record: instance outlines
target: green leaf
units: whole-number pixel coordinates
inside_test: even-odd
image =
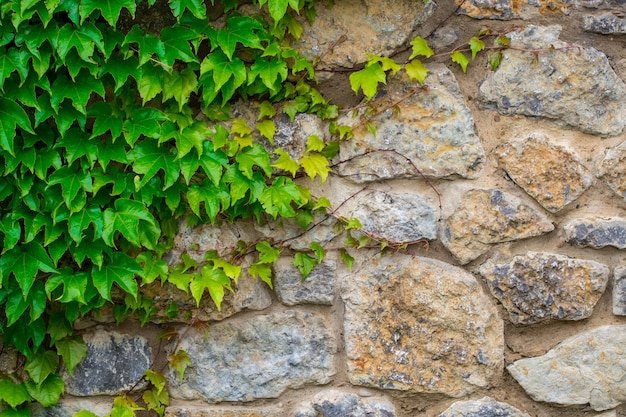
[[[307,175],[312,179],[319,175],[323,184],[331,170],[329,166],[329,161],[323,154],[319,153],[312,153],[310,154],[306,154],[300,159],[300,163],[304,169]]]
[[[28,373],[31,379],[35,384],[39,385],[51,374],[57,371],[59,363],[59,357],[55,352],[48,350],[37,354],[28,360],[24,368]]]
[[[417,56],[423,56],[427,58],[433,55],[434,51],[429,47],[427,41],[423,38],[418,36],[411,41],[412,53],[408,60],[411,60]]]
[[[270,156],[267,151],[259,144],[255,144],[242,150],[237,154],[236,159],[239,165],[239,170],[249,179],[253,179],[253,167],[257,166],[263,170],[268,178],[271,174]]]
[[[285,14],[287,10],[288,4],[288,0],[268,0],[268,7],[271,17],[275,20],[275,24],[282,19]]]
[[[31,56],[30,52],[23,48],[20,49],[12,47],[8,51],[4,48],[0,48],[0,89],[2,89],[6,80],[14,71],[18,72],[21,81],[20,86],[23,84],[27,77],[29,72],[29,68],[28,61],[30,60]]]
[[[114,252],[111,256],[111,261],[103,265],[101,269],[94,267],[92,270],[93,284],[104,299],[110,301],[110,293],[112,285],[116,283],[126,292],[136,298],[138,289],[135,277],[142,274],[143,270],[137,262],[122,252]]]
[[[139,68],[138,59],[134,56],[126,58],[126,59],[116,54],[109,57],[108,60],[101,64],[99,71],[99,78],[105,74],[109,74],[113,77],[115,84],[114,93],[116,93],[127,81],[130,75],[136,80],[140,80],[141,71]]]
[[[288,153],[279,148],[274,152],[280,156],[272,166],[281,169],[285,170],[291,173],[294,178],[296,174],[300,167],[300,164],[296,161],[292,159]]]
[[[161,40],[163,44],[164,54],[158,57],[170,68],[174,63],[176,59],[186,63],[199,62],[191,47],[190,41],[194,41],[198,38],[198,34],[191,29],[181,26],[173,26],[164,28],[160,33]]]
[[[67,207],[73,212],[72,207],[73,200],[77,197],[80,190],[88,192],[92,192],[92,178],[88,171],[80,170],[72,166],[63,166],[50,175],[47,189],[54,185],[59,184],[61,185],[61,194]]]
[[[278,259],[280,255],[281,251],[275,248],[265,241],[260,241],[262,242],[257,243],[255,247],[259,254],[259,263],[274,264]]]
[[[128,155],[129,160],[133,163],[132,167],[134,172],[143,176],[140,181],[136,184],[136,190],[140,190],[160,171],[162,171],[165,179],[164,189],[168,188],[179,178],[180,170],[180,165],[172,154],[170,148],[163,146],[159,147],[156,141],[152,140],[144,140],[135,147]]]
[[[196,92],[198,87],[198,80],[195,73],[192,68],[188,67],[179,72],[175,71],[171,73],[164,73],[163,92],[163,101],[173,98],[177,101],[179,107],[179,111],[182,112],[184,107],[188,102],[192,92]]]
[[[70,375],[72,375],[75,367],[86,355],[87,351],[86,345],[83,339],[78,337],[70,337],[57,341],[55,345],[57,352],[62,358],[65,365]]]
[[[217,188],[211,183],[205,180],[202,184],[202,186],[195,184],[190,187],[186,195],[189,206],[193,213],[200,217],[201,217],[200,205],[204,202],[205,211],[212,223],[214,221],[220,210],[224,210],[229,207],[231,200],[231,193],[229,193],[227,189],[221,187]]]
[[[312,243],[311,241],[310,247],[314,252],[316,255],[318,264],[322,262],[326,255],[326,252],[322,246],[317,242],[313,241]]]
[[[205,289],[209,291],[209,294],[217,307],[218,311],[221,311],[221,305],[224,295],[224,288],[232,291],[230,278],[225,273],[222,269],[215,269],[209,265],[204,265],[201,270],[201,275],[190,283],[190,288],[192,295],[196,301],[196,305],[199,306],[201,298],[204,293]]]
[[[3,255],[3,264],[1,269],[7,277],[9,270],[14,275],[22,291],[23,296],[25,299],[34,283],[38,271],[49,273],[56,272],[54,264],[40,243],[34,241],[6,251]]]
[[[288,73],[287,63],[283,60],[275,57],[260,57],[251,65],[249,74],[248,75],[248,85],[251,85],[258,75],[264,86],[268,88],[271,92],[275,92],[278,88],[277,84],[281,83],[287,79]]]
[[[152,384],[157,390],[157,394],[163,391],[165,387],[167,381],[163,374],[160,373],[151,369],[147,369],[144,373],[146,380]]]
[[[95,9],[100,10],[103,18],[108,22],[110,26],[115,27],[122,8],[127,8],[134,20],[136,8],[136,0],[82,0],[79,9],[79,14],[82,22],[92,14]]]
[[[138,25],[134,25],[130,31],[126,35],[122,44],[123,46],[127,46],[130,44],[137,44],[139,64],[144,70],[144,64],[151,60],[155,55],[160,57],[165,56],[165,50],[164,45],[160,38],[152,34],[148,33],[141,29],[140,29]]]
[[[388,57],[382,57],[377,55],[371,54],[366,54],[367,58],[368,58],[367,63],[368,66],[376,62],[381,64],[383,71],[387,71],[391,70],[394,75],[401,69],[401,66],[392,59]]]
[[[16,409],[12,408],[9,407],[0,412],[0,417],[31,417],[31,412],[29,408],[25,407],[21,407]]]
[[[61,63],[64,61],[69,51],[74,47],[81,59],[89,63],[94,63],[93,58],[95,46],[98,46],[101,51],[105,48],[102,42],[103,35],[96,26],[91,23],[87,22],[77,27],[69,23],[65,24],[58,32],[56,40],[56,45],[57,53]]]
[[[270,119],[258,122],[256,126],[260,134],[269,140],[272,145],[274,142],[274,135],[276,132],[276,127],[274,121]]]
[[[111,208],[107,208],[104,213],[104,225],[102,238],[107,245],[114,247],[114,238],[115,232],[119,232],[126,240],[139,247],[139,227],[140,221],[145,221],[152,226],[156,226],[155,219],[144,204],[138,201],[122,198],[116,200],[114,204],[115,210]]]
[[[52,107],[56,113],[59,113],[59,106],[66,97],[71,100],[75,109],[86,116],[86,106],[89,101],[92,94],[96,94],[104,98],[105,91],[101,81],[95,78],[85,70],[81,70],[74,81],[63,75],[58,75],[52,86],[52,94],[50,102]]]
[[[130,120],[126,120],[123,125],[123,131],[125,139],[129,145],[134,146],[136,142],[142,135],[151,138],[158,138],[161,133],[161,126],[160,122],[167,119],[165,115],[160,110],[149,107],[133,110]]]
[[[77,272],[70,268],[64,268],[59,271],[60,273],[49,278],[48,279],[45,284],[45,289],[48,296],[51,297],[52,293],[61,285],[63,285],[63,293],[55,300],[63,303],[68,303],[75,301],[82,304],[87,303],[84,297],[87,289],[89,276],[86,272]]]
[[[455,51],[451,56],[452,61],[459,64],[464,72],[466,72],[467,65],[469,64],[469,60],[463,53],[459,51]]]
[[[354,259],[345,249],[341,249],[340,252],[341,259],[345,262],[348,269],[349,270],[351,270],[354,260]]]
[[[237,88],[243,84],[247,78],[246,68],[242,60],[237,57],[230,59],[220,50],[216,50],[205,58],[201,64],[200,73],[202,75],[208,72],[211,72],[215,85],[215,90],[219,90],[232,78],[234,82],[232,88]],[[224,100],[228,100],[229,98],[224,98]]]
[[[477,53],[485,49],[485,43],[481,40],[475,37],[472,37],[469,42],[470,49],[472,54],[472,60],[474,60],[476,56]]]
[[[262,24],[251,17],[242,15],[232,15],[227,20],[226,29],[218,30],[215,36],[215,44],[219,46],[229,59],[232,59],[237,43],[239,43],[246,47],[257,49],[264,49],[257,32],[263,30]]]
[[[150,284],[156,280],[160,276],[163,283],[167,278],[169,269],[167,263],[162,259],[154,259],[152,252],[143,252],[136,257],[136,261],[143,265],[142,281],[142,285]]]
[[[272,270],[270,265],[261,263],[253,263],[248,269],[248,273],[253,277],[260,277],[262,281],[266,283],[271,289],[273,288],[272,279],[271,281],[272,275]]]
[[[2,232],[4,236],[3,242],[2,253],[13,248],[17,243],[20,239],[22,230],[18,221],[15,221],[8,217],[6,217],[0,221],[0,232]]]
[[[203,0],[169,0],[170,7],[174,16],[180,21],[180,17],[182,16],[185,9],[187,9],[197,18],[201,20],[206,19],[206,7]]]
[[[54,147],[57,148],[61,147],[65,148],[65,154],[67,162],[70,165],[76,160],[84,156],[86,156],[90,166],[93,167],[98,157],[98,148],[95,141],[91,141],[89,137],[84,132],[77,128],[70,128],[64,137],[60,138],[57,142]]]
[[[269,101],[264,101],[259,104],[259,112],[258,120],[260,120],[265,117],[271,118],[275,116],[276,114],[276,110],[273,106]]]
[[[64,391],[64,382],[58,374],[52,374],[39,384],[36,384],[31,381],[26,382],[27,389],[32,398],[44,407],[51,407],[57,403]]]
[[[496,45],[500,45],[506,47],[508,47],[510,44],[510,38],[504,35],[502,35],[498,37],[495,42]]]
[[[424,81],[429,71],[419,60],[415,59],[405,65],[405,70],[410,79],[418,81],[422,85],[424,85]]]
[[[367,66],[362,70],[352,73],[349,78],[351,87],[354,92],[358,94],[360,88],[369,100],[372,99],[376,93],[379,82],[380,83],[386,84],[386,75],[379,63],[374,63],[374,64]]]
[[[303,281],[310,273],[317,264],[317,259],[307,254],[299,252],[294,255],[294,261],[293,259],[294,266],[296,266],[302,275]]]
[[[503,55],[501,51],[495,51],[489,55],[489,61],[491,68],[492,71],[495,71],[500,65],[503,58]]]
[[[35,133],[31,127],[30,121],[24,109],[18,104],[6,98],[0,98],[0,147],[12,155],[15,156],[14,145],[14,141],[17,126],[30,133],[35,134]]]
[[[25,384],[16,384],[8,380],[0,380],[0,399],[4,400],[10,407],[14,408],[23,403],[32,400],[32,398],[29,394],[26,388]]]
[[[191,363],[190,359],[186,351],[180,350],[173,354],[169,355],[168,359],[170,368],[173,368],[179,372],[180,381],[182,382],[184,375],[186,369]]]
[[[286,218],[293,217],[295,216],[295,211],[291,204],[292,203],[300,204],[302,196],[298,187],[294,184],[292,180],[286,177],[277,177],[272,184],[263,191],[259,200],[266,212],[275,218],[279,215]]]

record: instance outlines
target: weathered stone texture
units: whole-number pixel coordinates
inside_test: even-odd
[[[560,146],[552,144],[545,135],[537,134],[532,134],[526,138],[508,142],[496,148],[496,154],[499,163],[513,181],[523,189],[548,211],[556,213],[575,200],[593,184],[593,177],[589,171],[579,160],[576,155]]]
[[[605,182],[610,189],[618,196],[626,201],[626,142],[623,142],[616,147],[607,150],[603,159],[599,165],[598,170],[598,178]]]
[[[445,220],[441,239],[443,243],[460,263],[465,264],[475,259],[488,251],[493,244],[517,240],[539,235],[552,231],[555,227],[544,215],[525,204],[515,197],[495,188],[490,190],[470,190],[464,194],[460,203],[452,215]]]
[[[397,254],[382,259],[374,258],[360,265],[342,279],[341,295],[345,303],[344,329],[349,380],[352,384],[411,392],[441,393],[452,396],[461,396],[489,386],[501,375],[503,358],[503,323],[491,301],[473,276],[460,269],[436,260]]]
[[[583,18],[583,26],[585,31],[610,35],[626,34],[626,20],[623,16],[621,17],[617,14],[608,12],[606,13],[591,15],[585,15]]]
[[[289,257],[283,257],[278,260],[273,269],[273,281],[276,294],[280,302],[286,305],[291,306],[299,304],[314,304],[331,305],[335,296],[336,278],[336,263],[331,260],[326,260],[314,267],[305,280],[302,279],[302,275],[298,269],[293,265],[293,258]]]
[[[310,230],[306,231],[294,218],[283,218],[279,217],[275,220],[267,217],[262,224],[255,223],[254,227],[257,232],[265,238],[275,242],[279,241],[283,243],[283,247],[298,250],[305,251],[310,250],[310,246],[312,242],[319,243],[322,247],[338,236],[336,229],[337,221],[334,217],[327,215],[317,215],[312,222],[317,225]]]
[[[342,216],[348,218],[355,218],[359,220],[362,226],[361,231],[376,238],[399,244],[413,242],[425,239],[432,240],[436,238],[437,220],[438,209],[431,199],[420,195],[404,193],[396,193],[384,191],[373,191],[366,193],[358,194],[350,202],[354,209],[346,213],[342,210],[338,211]]]
[[[626,316],[626,266],[615,267],[614,273],[613,288],[612,294],[613,314],[621,316]]]
[[[186,406],[170,406],[165,409],[164,417],[281,417],[285,415],[284,411],[278,410],[236,407],[218,407]]]
[[[208,402],[233,401],[249,401],[261,398],[275,398],[288,389],[296,389],[308,384],[327,384],[335,372],[333,362],[336,348],[334,336],[320,315],[295,311],[285,311],[251,318],[237,322],[222,322],[211,326],[206,333],[202,331],[189,333],[180,343],[179,348],[187,352],[191,361],[181,383],[178,373],[173,371],[168,376],[171,397],[179,399],[202,399]]]
[[[58,403],[53,406],[47,407],[42,407],[39,403],[34,403],[29,407],[32,417],[72,417],[77,413],[81,411],[86,410],[91,412],[98,416],[110,415],[112,407],[112,402],[108,399],[104,400],[86,399],[73,399],[63,398]]]
[[[435,1],[415,2],[411,0],[343,0],[330,7],[323,1],[316,6],[316,17],[312,25],[307,22],[304,23],[304,30],[299,42],[295,46],[306,56],[313,59],[319,59],[323,66],[337,66],[352,67],[356,64],[365,62],[368,54],[388,56],[409,40],[409,36],[414,29],[429,18],[436,6]]]
[[[65,369],[62,374],[65,384],[65,393],[76,396],[115,395],[122,391],[129,390],[139,383],[145,370],[150,368],[152,364],[152,352],[145,338],[138,336],[134,337],[116,332],[109,332],[99,329],[83,336],[87,349],[86,357],[74,368],[72,376]]]
[[[467,15],[473,18],[478,19],[506,20],[517,19],[529,19],[538,15],[554,12],[563,13],[568,13],[571,8],[571,0],[464,0],[456,0],[456,4],[460,6],[457,13]]]
[[[552,119],[559,124],[585,132],[602,136],[618,135],[626,124],[626,86],[611,67],[606,56],[596,49],[558,41],[560,26],[539,27],[530,25],[520,32],[512,32],[507,35],[511,40],[511,47],[538,49],[542,49],[536,60],[531,53],[511,49],[503,51],[503,57],[500,67],[494,72],[490,73],[480,87],[480,94],[488,107],[493,107],[502,114],[517,114]],[[553,47],[557,50],[547,50]]]
[[[396,417],[395,407],[388,399],[373,397],[362,398],[355,394],[331,389],[319,393],[310,401],[301,404],[295,412],[295,417],[344,417],[348,416],[361,417]]]
[[[473,178],[479,173],[484,161],[484,150],[476,133],[472,114],[465,102],[453,74],[442,64],[429,65],[430,72],[425,81],[429,88],[423,91],[416,82],[411,83],[405,78],[390,81],[384,90],[383,103],[398,103],[399,114],[392,108],[372,117],[363,115],[345,118],[341,123],[354,127],[354,139],[343,143],[340,152],[341,160],[348,161],[337,166],[338,174],[356,182],[376,181],[396,178],[451,177]],[[376,136],[368,131],[362,124],[367,116],[376,126]],[[366,153],[372,149],[376,152]]]
[[[542,356],[518,360],[506,368],[511,374],[534,400],[565,405],[581,405],[589,403],[594,410],[598,411],[614,408],[626,400],[626,367],[622,364],[626,363],[626,326],[603,326],[580,334],[566,340]]]
[[[506,403],[500,402],[488,397],[484,397],[479,400],[463,401],[457,402],[443,412],[439,417],[530,417],[530,415],[519,410]]]
[[[621,249],[626,249],[626,219],[614,217],[599,218],[601,217],[590,216],[590,217],[575,219],[569,222],[564,226],[565,240],[573,245],[583,247],[590,247],[598,249],[608,246],[612,246]]]
[[[594,307],[604,292],[608,281],[609,271],[607,266],[594,261],[574,259],[559,254],[529,252],[524,256],[516,256],[509,263],[497,264],[489,261],[481,266],[480,272],[486,279],[492,293],[508,311],[511,321],[515,324],[532,324],[552,319],[567,320],[579,320],[590,317]]]

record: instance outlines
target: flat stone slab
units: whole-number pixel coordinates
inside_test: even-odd
[[[597,302],[605,291],[609,275],[609,267],[594,261],[569,258],[562,255],[547,253],[528,252],[525,256],[515,256],[509,263],[497,264],[489,261],[481,266],[480,272],[486,279],[492,294],[501,302],[508,312],[512,323],[526,325],[553,319],[564,320],[580,320],[590,317]]]
[[[502,114],[514,114],[540,117],[554,120],[557,124],[595,135],[604,136],[618,135],[626,125],[626,86],[611,67],[606,56],[596,49],[559,41],[560,26],[543,27],[529,25],[522,31],[509,33],[510,45],[517,48],[542,50],[535,59],[532,53],[510,49],[503,51],[503,58],[501,64],[495,72],[490,72],[480,87],[480,96],[487,107],[493,108]]]
[[[250,401],[262,398],[276,398],[288,389],[294,389],[309,385],[327,384],[335,373],[334,358],[336,347],[334,336],[321,315],[296,311],[286,311],[235,321],[221,322],[213,325],[206,331],[190,331],[180,343],[178,348],[187,352],[191,362],[181,383],[178,372],[172,370],[168,375],[170,394],[172,398],[187,400],[201,399],[210,403],[226,401]]]
[[[347,117],[339,123],[353,127],[354,139],[342,143],[339,156],[343,162],[336,166],[337,174],[357,183],[402,178],[420,179],[424,177],[443,178],[453,177],[472,178],[477,176],[483,165],[485,157],[483,147],[475,131],[473,116],[465,101],[454,76],[448,68],[440,64],[428,65],[430,71],[425,81],[429,89],[421,90],[416,82],[410,82],[405,78],[390,80],[379,99],[381,107],[386,103],[399,103],[392,108],[372,117],[362,113],[356,117]],[[376,126],[376,135],[372,134],[364,125],[365,118]]]
[[[619,249],[626,249],[626,219],[615,217],[608,217],[604,218],[592,216],[590,217],[575,219],[564,225],[565,239],[570,244],[581,247],[589,247],[597,249],[609,246],[615,247]]]
[[[347,416],[388,417],[396,417],[395,407],[388,399],[380,397],[370,397],[362,398],[355,394],[333,389],[329,389],[316,394],[311,401],[304,402],[295,410],[295,417],[343,417]]]
[[[607,35],[613,35],[626,34],[626,18],[617,15],[609,12],[597,14],[590,14],[583,16],[583,27],[585,31]]]
[[[532,134],[524,138],[511,141],[497,147],[495,151],[499,164],[507,173],[512,180],[532,197],[543,207],[552,213],[556,213],[574,201],[592,185],[594,179],[589,170],[582,164],[577,156],[563,147],[553,144],[547,136],[540,134]]]
[[[116,395],[122,391],[126,391],[136,386],[141,380],[145,371],[152,366],[152,351],[144,337],[127,335],[116,332],[109,332],[99,329],[83,336],[87,349],[86,357],[74,368],[72,376],[65,369],[61,375],[65,383],[65,393],[76,396]]]
[[[626,200],[626,142],[622,142],[621,144],[613,148],[607,150],[603,159],[598,166],[598,178],[602,180],[619,198]]]
[[[72,399],[66,397],[61,399],[57,404],[49,407],[43,407],[38,403],[34,402],[29,405],[32,417],[72,417],[77,413],[84,410],[90,411],[96,415],[102,417],[106,415],[110,415],[113,405],[111,399],[90,399],[86,398]]]
[[[506,403],[497,401],[489,397],[483,397],[482,399],[456,402],[442,413],[438,417],[525,417],[531,417],[531,416]]]
[[[459,7],[457,14],[462,14],[477,19],[503,20],[520,19],[530,19],[546,13],[568,13],[571,8],[571,1],[565,0],[545,2],[534,0],[492,0],[488,1],[476,0],[456,0],[455,2]]]
[[[332,260],[324,260],[319,264],[315,266],[305,280],[302,279],[302,275],[298,269],[294,266],[292,257],[280,257],[273,268],[273,280],[275,293],[281,303],[290,306],[301,304],[310,304],[331,305],[335,297],[336,277],[336,263]]]
[[[352,384],[378,388],[404,391],[410,393],[439,393],[456,397],[466,395],[479,388],[489,387],[501,374],[503,363],[503,323],[489,297],[472,275],[459,268],[433,259],[394,254],[380,259],[377,255],[354,268],[352,272],[342,277],[341,295],[345,303],[344,328],[348,378]]]
[[[602,326],[567,339],[542,356],[518,360],[506,368],[533,400],[568,406],[589,404],[593,410],[600,411],[613,408],[626,401],[626,368],[622,364],[626,363],[626,325],[619,326]]]
[[[285,415],[285,410],[276,409],[239,407],[229,407],[217,406],[213,407],[199,406],[170,406],[165,409],[164,417],[281,417]]]
[[[452,215],[445,219],[442,232],[441,241],[458,261],[463,264],[468,263],[488,251],[494,244],[518,240],[544,234],[553,230],[554,226],[544,214],[525,204],[519,199],[498,189],[490,189],[486,190],[476,189],[465,193]]]
[[[626,266],[619,266],[614,269],[612,296],[613,314],[621,316],[626,316]]]

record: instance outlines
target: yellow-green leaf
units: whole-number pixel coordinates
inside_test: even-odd
[[[485,46],[484,42],[476,37],[472,37],[469,42],[470,49],[472,54],[472,60],[474,60],[476,56],[477,53],[483,50],[484,50]]]
[[[306,173],[312,180],[319,174],[322,183],[324,183],[328,175],[331,170],[329,166],[329,161],[323,154],[319,153],[312,153],[303,156],[300,160],[300,162]]]
[[[274,121],[270,119],[268,119],[261,122],[257,123],[257,128],[260,133],[269,140],[272,145],[274,142],[274,135],[276,132],[276,127]]]
[[[424,85],[424,81],[429,71],[422,63],[420,60],[414,59],[405,65],[405,70],[410,79],[418,81],[422,85]]]
[[[459,51],[455,51],[451,56],[452,61],[459,64],[464,72],[466,72],[467,65],[469,64],[469,60],[463,53]]]
[[[277,168],[282,169],[291,173],[294,178],[298,169],[299,171],[300,166],[297,161],[291,158],[289,154],[278,147],[275,152],[280,156],[272,166]]]
[[[430,48],[427,42],[424,38],[418,36],[411,41],[412,53],[408,60],[411,60],[417,56],[423,56],[427,58],[433,55],[434,51]]]
[[[385,72],[379,63],[374,63],[374,64],[366,66],[363,70],[357,71],[351,74],[349,78],[351,87],[354,92],[358,94],[360,88],[361,89],[369,101],[373,98],[377,91],[378,84],[381,83],[386,84],[386,76]]]

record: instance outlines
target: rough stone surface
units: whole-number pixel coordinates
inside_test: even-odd
[[[583,247],[589,247],[597,249],[608,246],[612,246],[621,249],[626,249],[626,219],[614,217],[599,218],[601,217],[590,216],[590,217],[575,219],[569,222],[564,226],[565,240],[572,245]]]
[[[614,408],[626,400],[626,369],[623,365],[626,361],[626,326],[603,326],[577,335],[564,341],[543,356],[521,359],[508,366],[507,369],[510,373],[534,400],[565,405],[581,405],[589,403],[594,410],[599,411]]]
[[[335,2],[332,8],[322,1],[316,7],[316,17],[312,25],[307,22],[303,24],[304,30],[299,43],[295,45],[306,57],[320,60],[322,66],[337,66],[352,67],[356,64],[365,62],[368,54],[388,56],[409,40],[409,36],[416,27],[427,20],[433,12],[436,6],[435,1],[423,2],[415,2],[411,0],[346,0],[339,2]],[[374,42],[364,40],[375,40]]]
[[[579,320],[590,317],[594,307],[604,292],[608,281],[609,271],[607,266],[594,261],[575,259],[556,254],[529,252],[524,256],[516,256],[509,263],[497,264],[489,261],[481,266],[480,272],[486,279],[492,293],[508,311],[511,321],[515,324],[532,324],[551,319],[568,320]]]
[[[597,15],[585,15],[583,18],[583,26],[585,31],[610,35],[626,34],[626,20],[622,11],[621,17],[617,14],[607,12]]]
[[[336,265],[334,261],[325,259],[323,262],[314,267],[305,280],[302,279],[302,275],[298,269],[293,265],[293,258],[289,257],[282,257],[278,261],[274,266],[273,280],[275,292],[280,302],[286,305],[291,306],[299,304],[314,304],[331,305],[334,299],[336,283]]]
[[[530,415],[519,410],[506,403],[500,402],[488,397],[484,397],[479,400],[463,401],[457,402],[443,412],[439,417],[530,417]]]
[[[361,231],[373,237],[399,244],[407,243],[422,240],[434,240],[436,236],[438,209],[432,200],[421,195],[405,193],[401,194],[392,192],[375,190],[370,192],[358,194],[349,202],[352,209],[345,210],[339,210],[340,215],[347,218],[355,218],[359,220],[362,226]]]
[[[611,67],[606,56],[601,52],[593,48],[580,46],[559,41],[560,26],[539,27],[530,25],[520,32],[512,32],[507,35],[511,40],[511,47],[544,49],[535,60],[530,53],[511,49],[504,51],[501,64],[495,72],[490,73],[480,87],[480,94],[488,107],[492,107],[503,114],[517,114],[552,119],[559,124],[585,132],[602,136],[618,135],[626,124],[626,86]],[[557,49],[552,51],[546,49],[553,47]]]
[[[392,403],[388,400],[384,398],[370,397],[362,398],[355,394],[332,389],[323,391],[315,395],[312,401],[305,402],[300,405],[295,412],[295,417],[344,417],[348,416],[359,417],[396,417],[395,409]]]
[[[571,6],[571,0],[464,0],[456,0],[456,4],[460,6],[456,14],[464,14],[476,19],[508,20],[515,19],[529,19],[538,15],[554,12],[565,13],[569,13]]]
[[[602,180],[616,195],[625,200],[626,200],[626,142],[623,142],[616,147],[607,150],[603,159],[599,165],[598,170],[598,178]]]
[[[406,391],[410,393],[441,393],[452,396],[463,396],[479,388],[486,388],[501,374],[503,358],[503,323],[490,299],[472,275],[460,269],[437,260],[397,254],[379,259],[375,256],[342,278],[341,295],[345,303],[344,328],[348,377],[352,384],[380,388]]]
[[[255,408],[229,407],[217,407],[213,408],[198,406],[170,406],[165,409],[164,417],[281,417],[285,415],[284,411],[268,410]]]
[[[112,401],[108,400],[102,401],[91,399],[70,399],[64,398],[54,405],[49,407],[44,407],[37,403],[32,403],[30,407],[31,415],[33,417],[72,417],[77,413],[81,411],[86,410],[91,412],[98,416],[103,416],[111,414],[112,405]]]
[[[460,203],[452,215],[445,220],[441,238],[442,242],[460,263],[465,264],[475,259],[488,251],[493,244],[522,239],[543,234],[553,230],[554,226],[544,215],[525,204],[515,197],[497,189],[489,190],[470,190],[464,194]]]
[[[626,266],[615,267],[612,293],[613,314],[621,316],[626,316]]]
[[[333,362],[336,348],[333,334],[320,315],[295,311],[285,311],[236,321],[223,322],[213,325],[206,331],[191,332],[181,341],[179,348],[187,352],[191,361],[181,383],[177,372],[172,371],[168,376],[171,397],[186,400],[201,399],[211,403],[223,401],[249,401],[261,398],[275,398],[288,389],[295,389],[306,385],[327,384],[335,372]]]
[[[152,364],[152,352],[145,338],[138,336],[134,337],[116,332],[109,332],[99,329],[83,336],[87,349],[86,357],[75,367],[71,376],[65,369],[62,374],[65,384],[65,393],[76,396],[111,395],[116,395],[121,391],[128,390],[137,384],[141,379],[145,370],[150,368]]]
[[[496,154],[499,163],[513,181],[523,189],[547,210],[553,213],[557,212],[575,200],[593,184],[593,177],[589,171],[579,160],[577,156],[560,146],[552,144],[545,135],[537,134],[532,134],[526,138],[508,142],[496,148]]]
[[[405,77],[390,81],[384,91],[382,106],[398,102],[399,113],[390,108],[368,120],[376,125],[376,136],[363,127],[364,115],[347,118],[340,123],[354,126],[354,139],[343,143],[340,152],[341,159],[346,161],[337,167],[338,174],[356,182],[374,181],[399,178],[420,178],[424,176],[442,178],[452,177],[473,178],[480,172],[485,158],[484,151],[475,129],[473,117],[463,98],[454,75],[443,65],[437,64],[427,67],[431,70],[425,80],[428,90],[416,89],[420,84],[409,82]],[[366,154],[364,150],[377,150]]]
[[[294,218],[283,218],[279,217],[275,220],[270,218],[266,218],[263,224],[254,223],[255,230],[263,237],[272,241],[282,241],[285,248],[304,251],[310,250],[310,246],[312,242],[318,243],[323,247],[338,236],[336,229],[337,221],[334,217],[325,215],[316,215],[312,223],[317,225],[305,233],[305,231]]]

